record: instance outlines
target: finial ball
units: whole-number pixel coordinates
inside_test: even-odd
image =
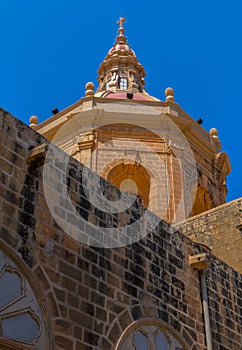
[[[166,97],[170,96],[174,96],[174,89],[170,87],[168,87],[167,89],[166,87],[165,94]]]
[[[85,87],[86,89],[85,96],[93,96],[94,94],[94,84],[91,82],[87,82],[86,86]]]
[[[86,90],[94,90],[94,84],[91,82],[87,82],[86,87],[85,85]]]
[[[36,116],[31,116],[29,120],[30,124],[30,127],[33,127],[37,125],[38,123],[38,117]]]
[[[210,135],[213,137],[218,137],[218,130],[215,128],[211,128],[210,131]]]
[[[165,91],[166,101],[172,101],[173,103],[174,99],[174,89],[170,87],[167,87]]]
[[[218,150],[221,150],[222,148],[219,138],[218,134],[218,130],[215,128],[211,128],[209,133],[210,135],[210,140],[212,140],[216,143],[215,144],[218,148]]]

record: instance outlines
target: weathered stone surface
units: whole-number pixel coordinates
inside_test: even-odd
[[[242,274],[242,202],[242,198],[241,198],[217,207],[195,217],[188,219],[180,228],[181,231],[194,241],[209,248],[213,254],[217,256],[226,263]]]
[[[112,249],[97,248],[86,245],[72,238],[57,225],[50,212],[44,197],[42,171],[39,167],[37,171],[29,168],[26,162],[29,147],[47,142],[44,138],[9,115],[4,113],[4,121],[6,129],[0,139],[0,143],[7,143],[9,152],[4,153],[8,167],[0,169],[1,186],[0,197],[0,218],[1,222],[0,239],[5,241],[14,256],[20,253],[27,267],[29,274],[33,274],[38,281],[38,287],[48,307],[45,311],[52,322],[53,348],[67,350],[113,350],[121,334],[133,321],[145,318],[156,318],[181,335],[190,350],[205,349],[205,343],[201,293],[198,272],[194,271],[189,264],[189,255],[207,252],[204,249],[179,232],[171,234],[166,223],[160,222],[159,226],[144,239],[125,247]],[[209,307],[212,330],[212,338],[214,349],[240,349],[242,329],[242,277],[238,272],[207,251],[211,265],[205,272],[208,289]],[[78,200],[83,194],[77,184],[81,181],[81,171],[83,167],[72,158],[71,163],[72,170],[69,174],[71,190]],[[204,223],[210,215],[211,225],[218,226],[222,213],[215,210],[196,222],[203,232]],[[9,191],[9,179],[21,166],[21,176],[17,179],[19,183]],[[88,224],[89,213],[99,221],[100,212],[93,210],[93,204],[90,203],[84,207],[88,214],[85,219]],[[230,232],[229,227],[236,213],[231,207],[225,234]],[[25,160],[16,164],[10,158],[11,150]],[[116,215],[112,222],[115,228],[118,223]],[[189,230],[188,234],[192,234],[192,222]],[[208,220],[204,229],[209,230]],[[23,137],[19,135],[19,124]]]

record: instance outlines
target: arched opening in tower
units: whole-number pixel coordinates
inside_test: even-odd
[[[109,173],[107,177],[107,180],[122,191],[128,193],[128,194],[137,196],[138,200],[142,202],[143,206],[148,207],[149,203],[150,183],[150,177],[148,173],[142,165],[138,165],[131,163],[126,164],[122,163],[115,166]]]

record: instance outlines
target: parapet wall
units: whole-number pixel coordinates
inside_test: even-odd
[[[204,331],[204,323],[198,272],[193,270],[189,264],[189,255],[204,252],[201,247],[179,232],[175,232],[165,223],[159,220],[151,213],[147,214],[147,227],[153,223],[157,223],[154,229],[140,240],[131,244],[114,248],[97,247],[80,242],[80,236],[74,237],[73,231],[66,233],[60,225],[59,217],[73,225],[76,217],[66,210],[64,203],[55,207],[56,221],[47,204],[44,183],[42,155],[38,158],[30,149],[43,144],[50,145],[43,137],[1,109],[0,114],[0,128],[1,132],[0,145],[0,247],[16,264],[27,277],[45,314],[43,328],[49,328],[50,335],[48,339],[51,349],[64,350],[114,350],[124,331],[135,321],[143,319],[159,319],[179,341],[185,349],[206,349]],[[209,309],[211,320],[213,349],[240,350],[242,341],[242,276],[232,268],[213,255],[207,253],[212,266],[205,270],[209,301]],[[93,245],[96,238],[100,240],[100,233],[107,234],[107,228],[112,229],[127,226],[139,220],[146,212],[138,203],[120,213],[105,212],[97,209],[88,196],[88,189],[83,180],[84,167],[74,159],[69,159],[66,175],[66,181],[71,200],[82,220],[78,224],[83,237],[88,236]],[[115,199],[120,198],[120,191],[92,173],[88,171],[89,178],[93,179],[94,193],[101,202],[104,197]],[[57,205],[63,193],[62,186],[53,185]],[[53,162],[57,178],[62,176],[63,166],[60,162]],[[127,231],[127,236],[139,233],[140,224]],[[95,193],[95,184],[98,181],[102,183],[102,191]],[[20,268],[24,263],[25,269]]]
[[[189,219],[180,227],[180,231],[182,232],[194,241],[204,245],[211,249],[211,252],[236,270],[242,273],[242,218],[242,198],[238,199],[215,208]]]

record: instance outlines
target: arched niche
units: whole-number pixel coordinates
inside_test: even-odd
[[[138,165],[134,163],[121,162],[115,166],[111,169],[107,175],[107,180],[122,191],[132,195],[132,194],[137,195],[141,199],[142,203],[147,208],[149,204],[150,182],[150,177],[146,169],[142,165]]]
[[[197,215],[211,209],[215,207],[215,205],[207,189],[199,185],[197,189],[195,198],[192,209],[191,214],[192,212],[192,216]]]

